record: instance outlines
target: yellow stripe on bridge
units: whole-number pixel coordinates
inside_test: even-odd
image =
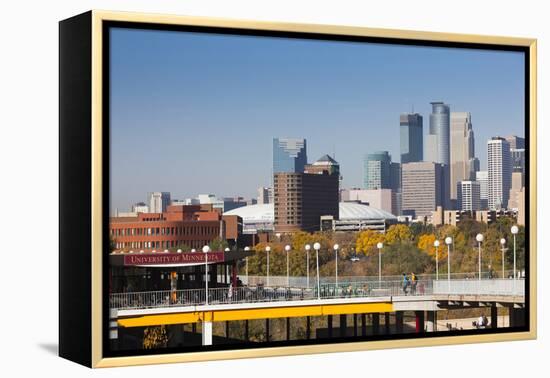
[[[206,321],[213,322],[246,320],[314,316],[336,315],[343,314],[374,313],[393,312],[393,307],[392,303],[381,302],[379,303],[325,304],[284,307],[219,310],[198,311],[192,312],[164,314],[157,314],[123,318],[117,320],[119,326],[124,327],[139,327],[193,323]]]

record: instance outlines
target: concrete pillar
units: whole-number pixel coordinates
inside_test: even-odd
[[[286,340],[290,340],[290,319],[288,316],[286,319]]]
[[[212,345],[212,322],[207,321],[203,321],[202,326],[202,344],[203,346],[208,345]]]
[[[494,329],[498,328],[498,309],[495,303],[491,307],[491,315],[490,326],[493,330]]]
[[[427,317],[426,328],[427,332],[433,332],[437,331],[437,312],[435,311],[427,311]]]
[[[387,312],[385,314],[384,312],[385,329],[385,334],[390,334],[390,314],[391,313]]]
[[[331,338],[333,337],[333,319],[332,315],[328,315],[328,337]]]
[[[372,321],[373,333],[374,335],[378,335],[380,332],[380,314],[378,313],[373,313],[372,316]]]
[[[404,330],[403,323],[404,325],[404,312],[402,311],[398,311],[395,313],[396,319],[396,333],[398,334],[402,334]]]
[[[415,317],[416,329],[416,333],[420,333],[424,332],[424,311],[415,311]]]
[[[341,314],[340,317],[340,330],[339,335],[340,337],[344,337],[347,336],[347,315],[345,314]]]
[[[227,320],[225,323],[225,327],[226,339],[229,339],[230,335],[229,334],[229,323]]]

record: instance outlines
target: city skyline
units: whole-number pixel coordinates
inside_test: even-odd
[[[389,151],[393,161],[400,161],[400,115],[413,110],[427,120],[431,112],[430,102],[441,100],[450,105],[450,112],[464,111],[472,114],[472,124],[476,134],[476,156],[480,158],[482,170],[487,168],[486,143],[492,136],[523,135],[523,91],[513,89],[523,86],[523,62],[519,53],[333,42],[273,38],[256,43],[256,38],[153,31],[132,31],[117,29],[112,34],[112,66],[111,171],[111,190],[112,208],[129,208],[133,203],[145,200],[146,192],[170,190],[173,198],[195,197],[198,193],[214,193],[220,197],[236,195],[255,197],[259,187],[271,185],[272,137],[305,138],[308,142],[309,163],[326,154],[334,155],[342,166],[343,187],[361,187],[363,180],[363,159],[366,154],[376,151]],[[242,88],[226,87],[231,96],[224,96],[213,90],[214,82],[221,86],[236,84],[237,77],[244,81]],[[213,74],[207,81],[191,75],[205,69]],[[389,68],[370,61],[371,57],[392,61]],[[394,82],[385,82],[374,77],[381,74],[394,78]],[[166,70],[153,75],[152,68],[158,71],[159,59]],[[192,171],[194,175],[183,174],[188,166],[201,167]],[[439,75],[448,74],[448,84],[442,85]],[[467,83],[476,83],[476,92],[467,91]],[[398,57],[409,57],[407,64],[398,64]],[[196,53],[192,57],[180,52],[179,48]],[[348,72],[335,72],[344,63]],[[428,131],[428,122],[424,122],[424,139]],[[247,79],[246,73],[254,75],[255,81]],[[134,43],[148,41],[139,47]],[[320,57],[322,64],[313,64]]]

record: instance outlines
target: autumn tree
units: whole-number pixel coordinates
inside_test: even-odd
[[[410,229],[407,225],[403,224],[397,224],[390,226],[388,230],[386,231],[385,240],[387,244],[399,244],[405,242],[410,242],[412,239],[412,235]]]
[[[356,240],[356,251],[363,254],[368,256],[376,254],[378,252],[374,249],[379,242],[384,242],[384,235],[376,231],[368,229],[370,230],[361,231],[358,236]]]

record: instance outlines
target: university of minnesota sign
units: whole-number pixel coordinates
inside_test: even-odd
[[[128,254],[124,256],[124,266],[139,266],[141,265],[146,266],[151,265],[182,264],[180,265],[192,264],[205,263],[205,254],[201,252],[197,252],[193,253],[178,253],[134,254]],[[208,255],[208,263],[224,262],[224,252],[210,252]]]

